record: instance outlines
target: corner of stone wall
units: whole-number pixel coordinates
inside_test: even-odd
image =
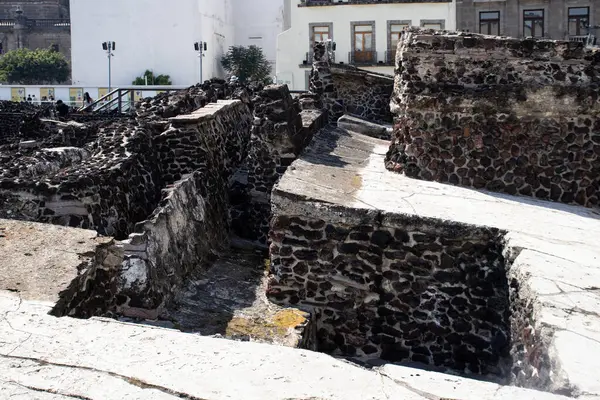
[[[231,212],[234,232],[241,237],[266,244],[271,210],[270,202],[272,189],[294,160],[299,156],[314,134],[323,125],[322,113],[316,110],[301,110],[299,102],[293,99],[286,85],[272,85],[266,87],[253,98],[254,110],[254,117],[247,159],[232,184],[232,192],[235,199]]]
[[[82,318],[89,318],[95,316],[103,316],[115,311],[115,296],[117,292],[117,279],[124,255],[123,247],[117,241],[111,240],[98,245],[93,254],[84,254],[80,255],[83,260],[78,268],[79,274],[77,278],[72,281],[68,288],[59,294],[59,299],[50,312],[50,314],[58,317],[67,316]]]
[[[576,393],[554,355],[553,339],[555,332],[554,328],[538,323],[541,307],[537,296],[531,289],[528,282],[531,276],[521,271],[520,266],[519,256],[523,249],[511,246],[509,242],[505,240],[504,254],[507,261],[507,274],[510,290],[511,360],[512,364],[506,373],[508,383],[521,387],[555,393],[571,397]]]

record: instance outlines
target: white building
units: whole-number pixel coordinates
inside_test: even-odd
[[[361,68],[387,74],[393,74],[396,45],[401,31],[407,26],[419,26],[428,28],[452,30],[456,30],[456,7],[455,0],[408,1],[404,0],[286,0],[284,20],[287,30],[279,35],[277,45],[277,57],[276,74],[278,83],[287,83],[292,89],[303,90],[308,88],[308,76],[312,61],[312,46],[315,41],[330,39],[336,44],[335,62],[355,65]]]
[[[283,0],[234,0],[234,7],[233,12],[234,18],[235,40],[235,44],[246,46],[255,45],[262,48],[265,55],[273,67],[273,74],[275,74],[275,68],[277,40],[278,35],[284,30],[284,4]]]
[[[202,80],[224,76],[219,60],[230,46],[256,44],[262,47],[266,55],[274,60],[276,48],[275,38],[282,29],[282,0],[71,0],[72,66],[73,86],[93,86],[106,87],[108,83],[108,65],[107,54],[102,49],[102,43],[108,41],[117,42],[112,61],[112,87],[131,85],[132,81],[148,69],[157,74],[169,74],[174,85],[190,85],[200,81],[200,66],[198,54],[194,49],[194,43],[202,41],[208,43],[202,66]]]

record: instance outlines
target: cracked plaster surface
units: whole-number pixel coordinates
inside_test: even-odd
[[[257,343],[240,342],[198,336],[160,328],[122,323],[104,319],[79,320],[68,318],[57,318],[47,315],[52,304],[22,300],[11,292],[0,292],[0,398],[31,399],[161,399],[180,398],[196,400],[231,399],[276,399],[301,400],[312,399],[377,400],[381,399],[424,400],[496,400],[500,399],[557,400],[567,398],[546,393],[516,388],[503,388],[498,385],[394,366],[386,366],[378,370],[367,370],[319,353]],[[511,397],[498,396],[504,392],[511,393]]]

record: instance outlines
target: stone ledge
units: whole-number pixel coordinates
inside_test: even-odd
[[[44,303],[24,301],[12,294],[0,291],[0,338],[0,376],[0,396],[21,395],[23,399],[36,398],[42,399],[83,398],[97,400],[119,400],[124,398],[165,399],[183,398],[198,399],[290,400],[326,398],[332,400],[429,400],[433,399],[490,400],[504,399],[519,400],[566,400],[566,397],[516,388],[502,388],[496,385],[477,381],[471,381],[434,373],[388,366],[378,370],[367,370],[319,353],[256,343],[245,343],[197,336],[169,330],[100,319],[79,320],[68,318],[55,318],[47,315],[50,306]]]
[[[93,257],[99,247],[110,243],[113,239],[99,237],[95,231],[63,227],[38,223],[8,220],[0,219],[0,290],[8,290],[18,293],[23,299],[56,302],[60,299],[60,293],[66,290],[74,279],[78,277],[92,262]]]
[[[218,100],[217,103],[209,103],[205,106],[189,114],[180,115],[169,119],[176,128],[179,124],[194,123],[201,122],[202,120],[215,119],[219,113],[223,112],[230,108],[244,104],[239,100]]]

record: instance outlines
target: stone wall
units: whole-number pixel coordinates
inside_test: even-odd
[[[62,296],[55,314],[86,317],[114,312],[127,316],[155,319],[165,304],[181,286],[192,271],[208,267],[228,245],[229,229],[229,179],[245,158],[250,136],[251,114],[247,106],[239,100],[210,103],[192,114],[175,117],[171,120],[172,127],[157,138],[156,153],[149,149],[145,152],[157,158],[141,163],[154,166],[159,172],[156,185],[145,177],[131,174],[136,171],[124,162],[127,173],[106,161],[108,169],[114,173],[111,177],[115,192],[101,193],[112,189],[106,186],[100,189],[98,199],[107,203],[114,214],[129,218],[128,222],[138,222],[125,240],[113,243],[85,268],[85,272]],[[119,198],[135,201],[135,191],[159,189],[165,187],[156,202],[145,199],[122,206]],[[134,206],[141,206],[156,204],[144,215],[131,216],[126,213]],[[118,186],[119,179],[131,181],[129,189]],[[86,208],[74,201],[72,207],[80,207],[84,213]],[[95,174],[95,183],[103,177]]]
[[[17,165],[21,165],[18,176],[12,168],[4,169],[0,179],[0,190],[13,196],[15,207],[21,211],[24,219],[95,230],[101,234],[123,239],[132,231],[134,224],[150,215],[160,197],[160,176],[150,135],[133,121],[125,123],[112,123],[100,129],[97,140],[79,152],[72,150],[70,154],[80,153],[79,159],[60,155],[65,153],[64,148],[48,148],[13,161]],[[58,161],[48,166],[40,155],[49,154]]]
[[[3,166],[0,170],[0,215],[10,218],[51,223],[97,230],[101,234],[123,239],[134,230],[135,224],[148,218],[160,201],[162,188],[180,179],[186,174],[218,165],[224,177],[230,175],[246,156],[251,118],[248,106],[240,101],[210,103],[196,113],[179,120],[169,121],[165,116],[165,109],[170,117],[196,109],[196,99],[205,98],[205,92],[199,88],[197,92],[191,91],[161,96],[162,109],[145,108],[145,114],[134,119],[114,119],[84,124],[41,120],[36,113],[30,124],[23,124],[20,136],[0,150]],[[182,96],[189,100],[185,104],[179,104]],[[193,124],[200,119],[202,128]],[[19,139],[34,139],[19,143]],[[179,107],[170,108],[174,103]]]
[[[349,66],[335,65],[329,62],[331,57],[326,48],[326,43],[317,41],[314,45],[314,59],[309,82],[309,94],[301,97],[302,109],[315,108],[327,111],[329,123],[335,123],[343,114],[350,114],[360,118],[380,123],[392,123],[392,118],[389,105],[393,89],[393,77],[375,73]]]
[[[149,219],[137,225],[135,231],[126,241],[125,258],[118,280],[118,310],[125,315],[136,316],[149,311],[158,313],[160,308],[183,282],[187,275],[195,269],[207,267],[228,244],[229,222],[229,180],[246,157],[250,137],[251,115],[247,106],[239,100],[211,103],[191,114],[174,117],[171,121],[173,126],[157,138],[164,183],[174,178],[177,182],[165,189],[159,206]]]
[[[22,137],[27,137],[34,125],[39,125],[39,119],[50,115],[49,108],[37,106],[29,103],[19,103],[8,101],[0,101],[0,146],[7,144],[13,143]]]
[[[344,67],[336,65],[331,68],[334,85],[335,85],[338,97],[343,105],[344,114],[350,114],[371,121],[381,123],[392,123],[392,117],[389,106],[393,89],[393,77],[385,75],[374,73],[348,66]]]
[[[274,216],[270,235],[273,278],[269,293],[275,301],[314,311],[317,325],[319,350],[365,361],[376,359],[397,362],[412,361],[474,373],[504,375],[509,364],[509,294],[502,248],[502,233],[497,230],[398,215],[381,214],[373,211],[350,209],[322,204],[318,205],[318,214],[304,210],[295,199],[278,192],[274,191]]]
[[[265,88],[253,98],[254,116],[247,159],[242,170],[239,170],[231,189],[232,208],[231,213],[234,232],[244,238],[266,243],[271,213],[270,201],[272,189],[291,163],[297,158],[324,122],[324,116],[319,110],[301,111],[298,101],[293,100],[286,85],[272,85]]]
[[[464,34],[438,34],[428,31],[413,30],[406,33],[398,51],[397,70],[392,106],[395,122],[395,134],[386,162],[388,168],[411,177],[588,206],[598,206],[600,193],[600,107],[596,82],[600,71],[600,52],[584,49],[579,43],[511,39]]]

